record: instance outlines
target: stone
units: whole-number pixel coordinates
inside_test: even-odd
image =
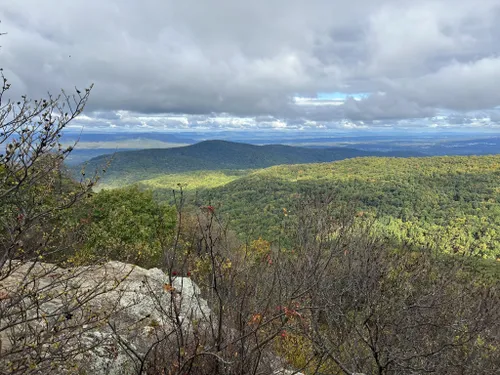
[[[19,317],[13,328],[0,332],[0,357],[9,355],[16,344],[15,338],[20,336],[24,329],[41,336],[58,328],[61,332],[73,332],[66,340],[67,350],[87,348],[74,358],[80,367],[90,374],[135,374],[141,361],[136,358],[144,357],[150,348],[160,341],[167,343],[170,333],[174,339],[180,329],[187,341],[192,336],[193,326],[199,327],[201,322],[209,323],[211,311],[207,303],[200,295],[200,289],[189,277],[170,278],[157,268],[147,270],[136,266],[119,262],[110,262],[100,266],[78,267],[63,269],[47,263],[25,264],[15,264],[15,270],[0,283],[1,304],[16,318],[16,308],[22,305],[26,313],[25,318]],[[50,372],[59,375],[67,372],[63,365],[56,370]],[[1,327],[8,323],[4,314],[0,320]],[[40,350],[50,350],[51,342]],[[9,308],[8,301],[15,301]],[[0,363],[0,373],[4,369]]]

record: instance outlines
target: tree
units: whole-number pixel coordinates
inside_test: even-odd
[[[5,100],[5,96],[11,86],[2,74],[3,85],[0,91],[0,183],[1,241],[0,270],[8,269],[13,260],[31,260],[60,252],[59,241],[52,240],[61,233],[43,232],[43,224],[60,217],[60,213],[67,209],[88,193],[96,179],[82,179],[81,184],[73,184],[63,177],[63,161],[74,147],[64,147],[60,141],[63,129],[77,116],[82,112],[90,93],[90,87],[83,94],[78,90],[76,95],[68,95],[63,92],[57,97],[50,96],[46,99],[30,100],[24,95],[20,101]]]
[[[25,374],[47,372],[61,372],[61,368],[72,369],[76,358],[97,343],[81,339],[86,332],[102,324],[112,311],[99,314],[87,308],[89,302],[105,292],[98,280],[92,289],[79,288],[85,281],[83,268],[63,273],[55,263],[64,266],[65,255],[74,250],[79,237],[74,229],[66,226],[71,207],[86,197],[96,180],[95,175],[90,178],[82,177],[81,182],[74,182],[65,174],[63,163],[73,147],[63,147],[60,138],[65,127],[82,112],[91,91],[91,87],[68,96],[64,91],[59,95],[30,101],[25,95],[18,102],[7,98],[10,85],[2,73],[2,83],[0,87],[0,358],[0,374]],[[38,282],[45,277],[51,280],[48,284]],[[49,259],[53,264],[43,263]]]
[[[158,204],[153,198],[152,191],[143,191],[136,187],[128,187],[123,189],[103,190],[95,194],[82,205],[78,206],[78,213],[74,215],[81,222],[86,224],[84,231],[85,242],[77,253],[75,260],[86,263],[104,259],[111,259],[135,264],[144,267],[156,267],[161,264],[163,252],[162,243],[171,242],[175,225],[175,210],[166,204]]]
[[[395,247],[391,242],[372,234],[372,219],[337,222],[328,205],[313,199],[296,211],[300,213],[295,225],[296,238],[291,243],[300,244],[297,259],[282,268],[292,270],[283,282],[287,285],[299,285],[305,281],[298,275],[298,270],[309,275],[301,305],[308,310],[309,329],[296,329],[296,335],[304,345],[303,357],[310,358],[308,370],[314,373],[345,374],[363,373],[380,375],[434,373],[439,374],[496,374],[500,361],[498,352],[500,332],[500,299],[498,274],[490,276],[474,267],[478,259],[437,254],[431,249],[414,250]]]

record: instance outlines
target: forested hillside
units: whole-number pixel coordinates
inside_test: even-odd
[[[275,165],[305,163],[325,162],[363,156],[406,156],[419,155],[414,152],[408,153],[399,152],[387,153],[372,151],[364,151],[355,149],[339,147],[321,148],[308,148],[279,145],[273,145],[257,146],[248,144],[222,141],[205,141],[190,146],[167,149],[154,149],[118,152],[113,155],[104,155],[90,160],[86,165],[86,170],[92,170],[106,168],[106,173],[102,175],[101,184],[116,187],[146,179],[150,179],[167,174],[202,170],[241,169],[252,169],[263,168]],[[74,167],[75,173],[79,173],[83,166]],[[109,160],[113,160],[110,165],[106,166]]]
[[[220,214],[235,231],[249,238],[263,237],[270,239],[276,238],[281,229],[284,208],[291,216],[296,202],[307,196],[329,196],[340,206],[346,204],[356,210],[356,214],[376,218],[374,229],[395,240],[410,246],[432,246],[441,251],[450,253],[473,254],[485,257],[500,257],[500,156],[471,156],[467,157],[394,158],[359,158],[329,163],[274,166],[245,174],[241,172],[242,177],[197,173],[197,185],[190,184],[186,174],[165,176],[152,181],[146,181],[140,186],[154,188],[156,197],[163,201],[170,201],[172,188],[177,188],[173,182],[186,183],[185,190],[198,190],[195,205],[209,204],[218,208]]]

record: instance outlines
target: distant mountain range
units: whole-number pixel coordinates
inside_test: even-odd
[[[100,180],[105,184],[124,185],[166,174],[200,170],[243,169],[255,169],[284,164],[291,164],[328,162],[358,157],[372,156],[399,157],[424,156],[424,154],[412,151],[408,152],[395,151],[391,152],[366,151],[350,148],[339,147],[317,148],[310,148],[281,145],[265,145],[261,146],[225,141],[214,140],[205,141],[189,146],[166,149],[152,149],[116,152],[115,154],[103,155],[91,159],[84,164],[87,171],[100,170],[111,160],[110,164]],[[72,168],[76,174],[81,170],[82,164]]]

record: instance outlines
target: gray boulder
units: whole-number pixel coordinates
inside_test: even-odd
[[[154,348],[162,345],[163,350],[176,350],[180,335],[186,343],[192,338],[193,329],[198,330],[210,321],[210,310],[206,301],[200,297],[200,289],[190,278],[180,277],[170,278],[158,269],[146,269],[118,262],[110,262],[101,266],[81,267],[63,269],[47,263],[13,264],[14,271],[0,282],[0,359],[0,373],[7,373],[24,360],[17,353],[25,358],[36,355],[38,359],[42,356],[60,358],[49,363],[33,364],[30,373],[46,373],[50,367],[50,373],[68,374],[78,367],[83,373],[119,375],[136,374],[148,355],[152,355]]]

